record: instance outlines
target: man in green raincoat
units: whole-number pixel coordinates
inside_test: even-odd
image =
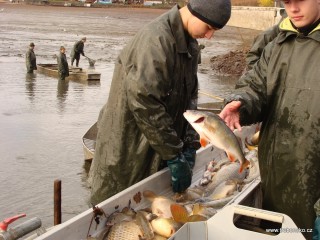
[[[34,49],[35,45],[32,41],[29,45],[29,48],[26,53],[26,63],[27,73],[33,73],[33,70],[37,70],[36,57],[35,52],[34,54]]]
[[[229,0],[190,0],[187,6],[181,8],[176,6],[141,29],[122,51],[116,61],[108,102],[101,110],[98,121],[98,132],[94,158],[90,171],[90,179],[92,190],[91,201],[94,205],[112,196],[156,172],[167,165],[171,171],[173,192],[182,192],[190,186],[192,174],[191,169],[194,164],[196,151],[199,146],[198,136],[183,117],[184,110],[196,108],[197,93],[198,89],[197,70],[199,47],[197,38],[211,38],[216,30],[221,29],[229,20],[231,12],[231,4]]]
[[[84,44],[86,41],[86,37],[83,37],[81,40],[76,42],[73,47],[70,55],[71,57],[71,67],[76,59],[76,67],[80,66],[79,65],[80,57],[80,53],[83,56],[85,56],[84,51]]]
[[[281,19],[279,23],[268,29],[262,32],[257,36],[256,36],[252,45],[246,57],[247,69],[248,70],[252,69],[254,64],[260,59],[262,52],[267,44],[273,40],[279,33],[280,32],[279,25],[287,16],[287,15],[284,9],[280,10]],[[280,6],[283,7],[282,2],[281,2]]]
[[[289,0],[283,2],[288,16],[279,26],[280,32],[264,49],[260,58],[251,70],[242,76],[237,84],[235,92],[226,99],[226,104],[220,115],[231,129],[241,129],[241,125],[262,121],[259,146],[259,161],[263,194],[263,209],[284,213],[291,217],[307,239],[311,239],[316,216],[313,207],[320,195],[320,109],[318,105],[320,101],[319,86],[320,67],[319,69],[320,49],[320,0]]]
[[[65,78],[69,76],[69,68],[67,60],[65,53],[65,51],[66,51],[64,46],[61,46],[60,48],[60,52],[57,58],[58,69],[59,75],[59,79],[61,80],[65,80]]]

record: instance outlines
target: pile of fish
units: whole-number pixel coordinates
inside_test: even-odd
[[[188,222],[205,221],[213,216],[245,187],[250,182],[260,175],[258,163],[257,151],[257,146],[253,146],[252,143],[257,144],[259,134],[255,134],[253,138],[246,140],[246,147],[242,147],[234,133],[230,130],[218,116],[214,114],[195,111],[187,111],[184,115],[200,136],[200,141],[203,147],[208,141],[226,152],[226,157],[218,160],[212,160],[205,168],[202,178],[184,192],[182,193],[177,193],[172,197],[160,196],[149,190],[144,191],[142,196],[150,202],[150,207],[146,209],[134,210],[129,206],[108,216],[105,227],[93,236],[86,239],[105,240],[148,240],[167,239],[171,236],[184,224]]]

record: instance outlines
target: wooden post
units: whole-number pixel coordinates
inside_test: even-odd
[[[61,223],[61,180],[58,179],[54,181],[54,225],[62,224]]]

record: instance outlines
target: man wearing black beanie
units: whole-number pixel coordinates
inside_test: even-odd
[[[231,10],[230,0],[190,0],[187,6],[181,8],[177,5],[167,12],[142,28],[121,52],[116,61],[111,87],[107,104],[102,108],[98,120],[98,131],[94,159],[90,170],[91,194],[91,203],[96,204],[110,197],[167,166],[170,170],[172,187],[173,192],[183,192],[190,186],[192,177],[192,169],[195,163],[196,151],[199,147],[199,137],[182,115],[188,109],[195,109],[197,104],[198,81],[197,76],[197,69],[199,50],[197,38],[212,38],[215,31],[222,28],[230,18]]]
[[[190,0],[187,6],[192,15],[193,15],[198,18],[212,27],[216,29],[220,29],[224,27],[224,26],[228,21],[230,17],[231,13],[231,3],[230,1],[218,0]]]

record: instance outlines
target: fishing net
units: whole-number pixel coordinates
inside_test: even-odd
[[[92,59],[91,59],[88,57],[86,57],[89,63],[90,67],[94,67],[96,61]]]

